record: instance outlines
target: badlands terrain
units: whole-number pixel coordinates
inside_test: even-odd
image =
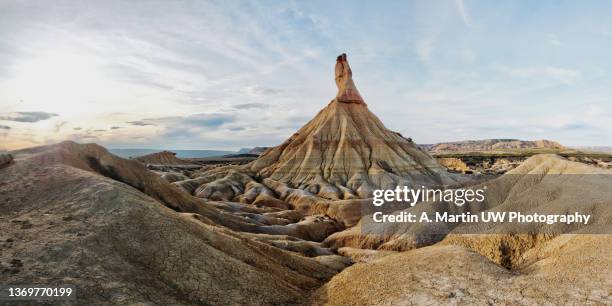
[[[514,150],[523,149],[546,149],[563,150],[567,148],[556,142],[548,140],[543,140],[529,141],[514,139],[486,139],[484,140],[472,140],[453,142],[447,142],[430,145],[420,145],[425,149],[434,154],[447,153],[485,152]]]
[[[0,159],[0,273],[5,284],[74,284],[78,290],[75,305],[129,305],[139,303],[150,305],[295,305],[532,304],[602,305],[612,303],[612,235],[612,170],[574,161],[556,154],[535,154],[502,174],[486,177],[451,172],[426,150],[398,133],[388,130],[368,108],[353,81],[345,54],[338,57],[335,65],[336,97],[307,123],[282,144],[266,150],[250,163],[206,163],[180,159],[168,151],[130,159],[118,158],[99,145],[68,142],[10,152]],[[486,185],[486,202],[457,206],[447,202],[421,203],[413,207],[391,205],[391,210],[460,212],[507,211],[562,213],[577,211],[594,215],[588,225],[526,225],[519,227],[501,224],[475,229],[468,224],[452,223],[430,226],[402,223],[372,224],[372,191],[397,186],[444,188],[479,188]]]
[[[459,173],[495,175],[502,174],[514,169],[530,157],[539,154],[556,154],[572,160],[606,169],[612,169],[612,155],[601,147],[578,149],[568,148],[554,141],[546,140],[529,141],[513,139],[486,139],[484,140],[474,140],[440,143],[432,145],[420,145],[420,147],[428,151],[442,165],[452,172]]]

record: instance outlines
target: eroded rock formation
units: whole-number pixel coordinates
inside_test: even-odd
[[[356,103],[365,104],[364,100],[360,95],[356,87],[352,78],[352,71],[348,63],[347,55],[343,53],[337,57],[335,68],[335,78],[336,84],[338,88],[338,92],[336,96],[336,100],[340,102],[347,103]]]
[[[280,194],[279,189],[290,189],[294,200],[311,197],[332,200],[363,198],[369,198],[375,188],[393,188],[397,186],[423,186],[444,185],[453,181],[446,171],[427,153],[420,149],[410,140],[395,132],[388,130],[383,124],[368,108],[358,91],[352,79],[352,72],[345,53],[337,57],[335,69],[335,77],[338,93],[336,97],[310,121],[279,146],[267,150],[254,161],[245,166],[222,170],[216,169],[202,175],[209,177],[214,176],[215,180],[205,182],[199,189],[198,196],[230,200],[251,189],[247,185],[250,180],[255,180]]]

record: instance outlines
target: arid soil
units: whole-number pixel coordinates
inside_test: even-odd
[[[530,262],[519,269],[507,270],[471,249],[455,245],[436,245],[386,256],[370,262],[356,264],[340,273],[313,294],[312,304],[345,305],[477,305],[610,305],[612,281],[609,274],[612,263],[612,239],[610,235],[561,235],[525,254],[525,260]]]
[[[301,302],[310,291],[318,287],[351,262],[316,243],[298,237],[322,240],[330,230],[338,226],[335,221],[305,219],[300,222],[301,215],[233,203],[213,203],[194,198],[168,183],[135,161],[121,160],[97,145],[82,145],[67,143],[17,152],[15,164],[0,170],[0,224],[2,247],[1,258],[3,281],[8,284],[40,283],[53,284],[74,283],[78,289],[78,304],[128,304],[138,302],[161,304],[291,304]]]

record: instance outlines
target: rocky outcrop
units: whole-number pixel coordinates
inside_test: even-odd
[[[438,158],[437,160],[441,165],[454,172],[465,173],[471,170],[469,168],[461,159],[455,158]]]
[[[230,169],[214,169],[202,172],[202,177],[216,177],[213,181],[207,180],[193,192],[196,196],[218,200],[242,201],[241,194],[249,192],[248,199],[257,198],[257,192],[265,191],[268,199],[275,197],[305,212],[312,212],[318,210],[311,207],[328,206],[327,201],[363,199],[370,197],[375,189],[394,188],[398,186],[437,186],[454,183],[455,179],[426,152],[418,148],[416,144],[398,133],[388,130],[378,118],[370,111],[358,91],[352,78],[352,71],[348,63],[346,53],[337,57],[335,68],[335,79],[338,90],[337,96],[311,120],[279,146],[268,149],[255,160],[246,165]],[[252,181],[256,181],[265,188],[250,189],[246,186]],[[190,179],[189,187],[195,181]],[[266,190],[274,190],[271,194]]]
[[[316,194],[323,192],[334,198],[342,199],[346,196],[369,197],[375,188],[390,188],[395,186],[442,185],[447,177],[443,168],[427,153],[417,148],[415,144],[395,133],[386,129],[380,120],[370,112],[364,103],[344,103],[334,99],[329,105],[317,114],[314,118],[280,146],[271,149],[247,166],[248,170],[258,176],[269,178],[299,189],[308,190]]]
[[[458,154],[457,157],[438,157],[437,159],[439,163],[451,172],[480,175],[480,174],[497,175],[505,173],[517,167],[529,157],[527,156],[508,156],[508,157],[492,155],[486,156],[476,154]]]
[[[339,102],[346,103],[352,103],[363,104],[365,103],[363,99],[360,95],[356,87],[352,78],[352,71],[348,63],[347,55],[343,53],[337,57],[336,61],[335,70],[335,81],[338,88],[338,92],[335,100]]]

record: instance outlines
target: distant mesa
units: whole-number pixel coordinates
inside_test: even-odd
[[[269,147],[255,147],[248,151],[249,154],[261,155],[262,154],[267,150],[271,148]]]
[[[127,158],[131,159],[137,157],[151,154],[160,152],[165,150],[173,152],[177,158],[183,159],[192,158],[201,158],[214,156],[218,156],[235,153],[234,151],[218,150],[188,150],[174,149],[170,150],[164,149],[153,149],[131,148],[110,148],[109,151],[114,154],[123,158]]]
[[[542,140],[530,141],[515,139],[486,139],[482,140],[470,140],[432,144],[424,144],[418,145],[423,149],[436,156],[439,163],[445,167],[451,172],[469,174],[502,174],[518,166],[529,157],[535,154],[544,153],[570,153],[574,151],[565,147],[557,142],[548,140]]]
[[[238,154],[245,154],[260,155],[265,151],[271,147],[254,147],[252,148],[242,148],[235,153]]]
[[[251,148],[242,148],[238,150],[235,154],[247,154],[253,149]]]
[[[448,153],[471,152],[495,151],[504,150],[531,149],[548,149],[565,150],[567,148],[557,142],[549,140],[542,140],[530,141],[514,139],[485,139],[483,140],[469,140],[453,142],[446,142],[429,145],[419,145],[424,149],[433,153]]]
[[[134,159],[145,164],[160,165],[187,165],[191,164],[190,162],[177,158],[175,153],[168,151],[161,151],[163,152],[154,153],[138,157]]]

